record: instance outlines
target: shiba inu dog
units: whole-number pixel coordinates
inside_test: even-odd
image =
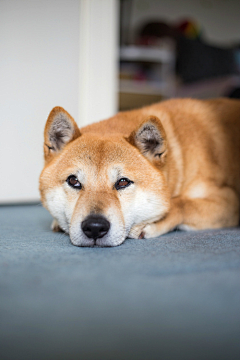
[[[48,117],[44,133],[44,147],[45,165],[40,177],[40,190],[42,203],[50,212],[54,218],[52,229],[69,233],[72,244],[79,246],[118,246],[127,238],[153,238],[177,228],[189,230],[238,226],[239,221],[240,185],[240,101],[227,99],[204,100],[182,99],[173,99],[136,110],[121,112],[111,118],[85,127],[80,130],[72,117],[62,107],[55,107]]]

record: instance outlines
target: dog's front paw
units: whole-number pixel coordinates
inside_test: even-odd
[[[150,238],[154,238],[162,235],[172,230],[172,228],[166,225],[168,225],[164,220],[156,223],[149,224],[145,226],[142,232],[143,232],[143,237],[147,239]]]
[[[153,223],[151,224],[146,225],[142,231],[143,237],[147,239],[149,238],[153,238],[158,236],[161,235],[161,231],[160,233],[159,230],[156,225],[156,224]]]
[[[134,225],[131,229],[128,235],[128,238],[138,239],[142,239],[144,237],[143,234],[143,230],[145,226],[144,224],[137,224],[139,225]]]
[[[51,225],[51,230],[54,232],[63,232],[63,231],[59,225],[56,219],[54,219]]]

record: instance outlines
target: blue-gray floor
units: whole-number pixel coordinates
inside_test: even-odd
[[[191,233],[175,232],[152,240],[127,240],[123,245],[113,248],[79,248],[71,245],[68,236],[50,231],[51,218],[49,214],[40,206],[6,206],[0,207],[0,350],[0,359],[21,360],[69,360],[74,359],[135,360],[176,360],[211,360],[240,360],[240,228]]]

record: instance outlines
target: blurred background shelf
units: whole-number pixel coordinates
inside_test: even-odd
[[[170,46],[160,47],[152,47],[131,45],[129,46],[124,46],[120,48],[120,59],[119,82],[119,106],[120,110],[126,110],[135,107],[143,106],[153,102],[159,101],[164,98],[172,97],[176,94],[175,65],[175,52],[174,48]]]
[[[160,100],[176,97],[183,97],[206,98],[224,96],[239,97],[240,81],[240,24],[238,20],[240,12],[239,2],[234,0],[230,6],[223,2],[216,4],[208,1],[209,8],[205,2],[188,2],[181,0],[177,2],[172,0],[164,1],[149,0],[144,2],[139,0],[120,0],[120,38],[119,61],[119,110],[126,110],[147,105]],[[230,23],[223,22],[226,17],[227,13]]]
[[[141,61],[150,62],[163,63],[170,64],[170,63],[174,64],[175,62],[175,56],[173,51],[169,49],[163,48],[140,46],[130,45],[132,46],[124,46],[120,48],[120,60],[123,61]]]
[[[119,88],[120,92],[131,93],[135,93],[151,95],[158,95],[169,94],[169,96],[172,89],[170,89],[170,83],[162,81],[163,82],[151,81],[144,81],[130,80],[120,79],[120,81]]]

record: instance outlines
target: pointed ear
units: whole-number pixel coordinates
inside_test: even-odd
[[[54,107],[50,113],[45,126],[44,135],[44,149],[45,159],[49,158],[49,156],[53,157],[52,156],[63,149],[65,145],[74,140],[81,135],[78,127],[75,121],[67,111],[60,107]]]
[[[131,144],[135,146],[139,149],[141,153],[151,161],[161,159],[162,162],[167,152],[167,144],[166,135],[165,131],[161,122],[156,116],[151,116],[145,120],[136,130],[132,132],[128,140]]]

